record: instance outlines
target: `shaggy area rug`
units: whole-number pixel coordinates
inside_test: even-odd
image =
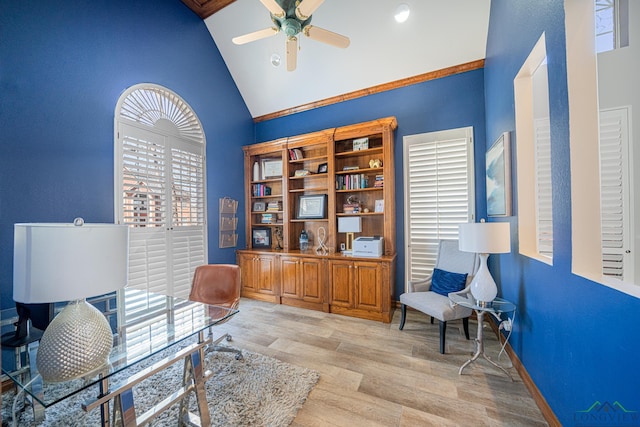
[[[206,390],[213,426],[289,426],[319,378],[319,374],[315,371],[285,363],[259,354],[243,351],[244,360],[237,361],[233,354],[218,352],[206,352],[204,365],[215,374],[206,382]],[[100,424],[99,408],[85,414],[79,403],[89,401],[97,388],[79,394],[47,409],[45,421],[38,425],[43,427],[96,426]],[[184,363],[180,362],[157,374],[134,388],[137,414],[141,414],[155,403],[168,395],[180,385]],[[177,425],[179,404],[176,404],[152,422],[151,426],[170,427]],[[18,413],[18,426],[30,426],[34,424],[30,407]],[[2,400],[3,421],[9,419],[13,393],[6,393]],[[126,371],[127,376],[149,365],[160,358],[161,354]],[[190,402],[192,411],[197,414],[195,397],[192,392]],[[125,377],[123,373],[115,376],[112,383],[116,384]]]

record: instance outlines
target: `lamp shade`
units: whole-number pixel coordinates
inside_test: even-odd
[[[14,268],[13,297],[15,301],[25,303],[45,303],[75,300],[105,294],[124,287],[127,282],[128,242],[128,227],[124,225],[106,224],[87,224],[79,225],[59,223],[14,224]]]
[[[505,222],[495,222],[491,223],[483,222],[478,223],[467,223],[459,225],[459,250],[466,252],[483,253],[488,254],[509,253],[511,249],[510,242],[510,224]]]
[[[358,215],[357,217],[338,217],[338,232],[343,233],[357,233],[361,232],[361,219]]]

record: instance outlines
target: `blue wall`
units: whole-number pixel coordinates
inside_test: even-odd
[[[512,254],[500,256],[492,265],[500,279],[502,296],[516,302],[519,310],[511,343],[532,378],[563,425],[572,426],[585,415],[575,412],[586,410],[596,401],[613,403],[618,400],[627,410],[640,411],[640,373],[635,360],[640,352],[640,329],[637,318],[640,308],[640,300],[571,274],[571,229],[569,123],[565,52],[564,9],[562,0],[533,0],[529,1],[493,0],[485,66],[485,84],[487,128],[486,140],[494,140],[501,132],[510,131],[517,151],[517,137],[515,130],[513,79],[541,34],[545,32],[548,61],[551,125],[554,240],[554,265],[550,266],[517,254],[517,202],[511,219],[513,239]],[[601,425],[629,425],[617,421]],[[515,153],[511,161],[515,167]]]
[[[209,208],[209,257],[211,262],[235,262],[234,249],[218,249],[218,198],[228,196],[243,200],[243,155],[240,146],[254,142],[253,121],[203,21],[178,0],[112,0],[95,3],[78,0],[27,2],[11,0],[0,2],[0,220],[0,295],[2,308],[13,306],[12,292],[13,224],[17,222],[70,222],[79,215],[89,222],[114,222],[113,194],[114,110],[119,97],[129,86],[146,82],[160,84],[176,92],[190,104],[202,122],[207,140],[207,192]],[[244,242],[244,224],[240,223],[240,241]]]
[[[356,99],[281,118],[263,122],[256,124],[256,141],[263,141],[371,120],[389,116],[396,116],[398,124],[395,136],[396,203],[396,244],[398,252],[396,275],[396,299],[404,290],[404,205],[403,156],[403,136],[470,126],[474,128],[476,167],[475,175],[477,202],[477,213],[486,212],[484,164],[485,154],[484,72],[480,69]]]
[[[476,147],[477,215],[485,214],[484,159],[485,141],[493,141],[502,131],[511,131],[516,152],[513,88],[513,77],[544,30],[547,38],[552,124],[552,156],[554,219],[554,267],[517,255],[517,206],[514,202],[512,254],[491,257],[491,265],[501,284],[501,295],[516,302],[519,309],[511,345],[563,425],[574,425],[575,412],[588,409],[595,401],[621,402],[628,410],[640,411],[640,374],[633,361],[640,352],[639,300],[571,274],[571,222],[568,124],[563,0],[493,0],[485,69],[431,81],[253,125],[251,118],[203,22],[178,0],[139,0],[115,0],[91,4],[77,0],[32,3],[13,0],[0,2],[0,306],[11,307],[13,223],[31,221],[69,221],[81,215],[89,222],[113,222],[113,113],[118,98],[125,89],[139,82],[162,84],[185,98],[198,115],[207,135],[210,262],[234,262],[234,249],[217,249],[217,198],[228,195],[243,202],[242,145],[389,116],[397,116],[396,146],[397,244],[399,251],[396,294],[401,293],[404,285],[402,155],[402,136],[473,125]],[[240,242],[244,242],[244,224],[239,224]]]

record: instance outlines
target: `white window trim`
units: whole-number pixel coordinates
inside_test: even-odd
[[[565,28],[567,36],[566,56],[569,111],[569,121],[571,161],[572,251],[572,273],[640,299],[640,285],[602,276],[600,189],[599,156],[598,66],[595,46],[594,9],[594,2],[579,0],[565,0]]]
[[[115,213],[118,223],[124,223],[122,186],[124,181],[123,170],[123,140],[128,137],[123,130],[128,129],[133,136],[164,145],[164,174],[172,184],[176,165],[173,156],[176,152],[185,151],[201,157],[198,167],[201,171],[201,177],[198,206],[203,207],[195,226],[177,224],[173,214],[173,185],[164,187],[164,217],[157,227],[133,227],[129,243],[149,254],[156,255],[146,248],[159,248],[161,257],[165,257],[166,272],[151,273],[147,255],[140,258],[140,251],[130,250],[130,283],[139,288],[186,298],[189,293],[193,271],[198,265],[208,262],[207,252],[206,159],[206,143],[200,122],[190,106],[175,93],[164,87],[152,84],[140,84],[127,89],[121,96],[116,106],[114,124],[115,179],[114,183]],[[197,242],[195,251],[183,249],[193,241]],[[145,234],[157,241],[161,246],[146,240]],[[159,262],[156,270],[161,269],[163,263]],[[137,255],[137,262],[132,262]]]
[[[403,144],[404,202],[405,222],[405,275],[406,281],[420,279],[432,270],[437,252],[438,243],[440,239],[458,239],[458,224],[475,220],[475,177],[473,127],[467,127],[458,129],[404,136]],[[452,144],[458,145],[463,144],[466,148],[466,197],[467,206],[464,213],[458,212],[458,217],[452,220],[450,213],[443,213],[440,217],[436,211],[436,221],[444,218],[445,220],[441,227],[437,225],[431,232],[432,236],[423,236],[419,244],[422,248],[415,250],[419,256],[420,270],[413,278],[414,262],[413,254],[416,246],[412,237],[412,213],[411,208],[412,198],[410,174],[412,174],[410,152],[413,146],[426,147],[430,145],[436,147],[439,143],[443,145]]]
[[[538,178],[541,174],[541,168],[550,168],[546,174],[551,180],[550,167],[550,158],[548,164],[538,161],[538,151],[540,141],[536,133],[536,124],[534,108],[534,98],[533,77],[536,71],[546,60],[545,34],[543,33],[514,79],[514,87],[517,143],[516,155],[518,179],[517,183],[519,252],[523,255],[553,266],[553,211],[550,200],[552,195],[540,195],[539,191],[553,189],[552,185],[542,186]],[[551,225],[545,227],[547,231],[540,227],[540,215],[551,219]],[[544,250],[541,244],[541,240],[551,241],[550,245],[546,243]],[[541,200],[547,200],[550,206],[541,206]]]

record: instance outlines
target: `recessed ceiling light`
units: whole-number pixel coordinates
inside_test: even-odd
[[[410,10],[409,5],[405,3],[400,3],[397,8],[394,16],[395,20],[399,23],[401,23],[405,22],[408,18],[410,14]]]
[[[275,53],[273,53],[270,58],[270,60],[271,64],[275,67],[277,67],[279,66],[281,62],[281,58],[279,54]]]

